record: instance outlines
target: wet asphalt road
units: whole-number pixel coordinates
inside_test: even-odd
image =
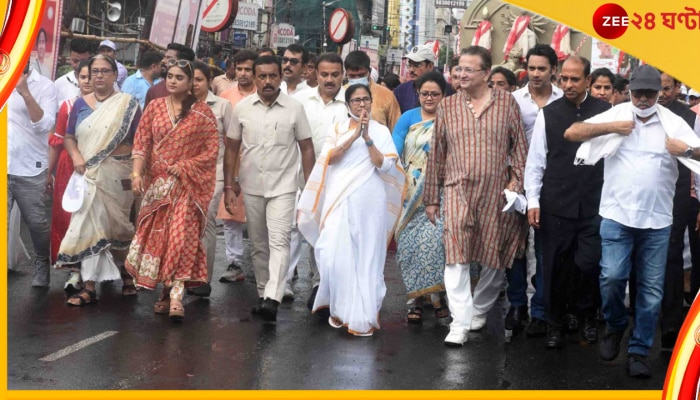
[[[353,337],[343,330],[336,330],[306,310],[306,301],[311,289],[305,250],[299,268],[299,279],[293,283],[297,299],[280,305],[277,323],[266,323],[249,314],[257,296],[246,244],[246,281],[226,284],[217,282],[226,266],[222,235],[219,240],[212,295],[208,300],[191,297],[185,297],[186,318],[182,324],[172,324],[166,316],[155,315],[152,308],[157,293],[143,290],[135,297],[121,298],[121,282],[105,283],[98,287],[99,303],[79,308],[66,306],[63,285],[68,272],[53,270],[51,287],[47,289],[30,288],[31,267],[27,265],[19,272],[8,272],[8,389],[620,389],[661,389],[671,353],[659,351],[658,339],[650,358],[655,375],[649,380],[636,380],[626,376],[624,351],[615,362],[604,362],[598,357],[597,346],[580,346],[575,335],[568,336],[565,348],[559,351],[545,351],[543,338],[526,338],[521,334],[506,343],[503,328],[503,315],[507,305],[501,299],[493,310],[483,331],[470,333],[469,340],[463,348],[448,348],[442,344],[448,328],[439,324],[429,308],[425,311],[423,325],[408,326],[404,314],[405,292],[391,252],[385,270],[387,293],[380,316],[382,329],[370,338]]]

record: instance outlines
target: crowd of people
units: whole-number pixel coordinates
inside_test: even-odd
[[[116,45],[106,39],[93,56],[89,42],[73,39],[69,59],[74,69],[52,83],[30,65],[10,97],[8,128],[8,214],[16,205],[29,229],[35,254],[32,287],[49,286],[51,265],[70,271],[64,286],[71,307],[98,303],[97,283],[121,279],[123,296],[136,296],[140,289],[161,290],[153,311],[178,322],[184,319],[183,295],[210,296],[218,221],[222,221],[228,265],[219,282],[245,281],[243,232],[247,230],[258,299],[251,312],[266,321],[276,321],[279,303],[295,296],[292,284],[305,240],[309,245],[312,290],[307,305],[311,312],[356,336],[372,336],[380,327],[379,315],[385,294],[384,266],[392,240],[406,293],[406,323],[421,323],[429,303],[437,319],[450,326],[444,344],[462,347],[472,331],[481,330],[503,290],[510,305],[505,317],[505,329],[545,338],[545,348],[562,349],[566,335],[577,334],[586,344],[598,344],[603,360],[617,359],[631,313],[633,321],[627,348],[629,376],[650,377],[648,357],[660,321],[662,346],[673,347],[684,317],[684,237],[688,235],[693,264],[689,302],[700,288],[700,205],[694,190],[700,183],[700,110],[678,99],[681,83],[668,74],[643,64],[626,79],[603,68],[592,71],[588,59],[574,55],[561,62],[550,45],[536,45],[525,55],[526,80],[519,83],[511,70],[493,65],[490,52],[476,45],[463,49],[442,74],[430,46],[417,46],[405,56],[409,77],[404,83],[392,74],[376,79],[367,53],[353,50],[344,59],[334,53],[315,55],[296,43],[276,55],[272,49],[240,50],[228,62],[216,57],[225,74],[212,78],[212,69],[183,44],[171,43],[165,53],[144,51],[132,76],[115,59]],[[528,296],[527,247],[531,237],[535,253],[534,295]],[[48,199],[35,194],[44,192],[52,197],[52,212],[46,213]],[[11,224],[8,237],[19,235]],[[599,323],[606,325],[599,339]]]

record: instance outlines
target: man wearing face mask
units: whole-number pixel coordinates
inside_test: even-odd
[[[661,312],[661,318],[662,348],[674,348],[675,341],[684,319],[683,303],[684,299],[684,268],[685,231],[689,228],[689,237],[691,252],[692,268],[697,270],[700,266],[700,247],[698,235],[693,233],[698,212],[698,201],[691,197],[691,171],[678,161],[678,175],[673,203],[673,219],[666,266],[664,289]],[[680,117],[700,136],[700,121],[698,116],[690,110],[688,106],[675,98],[680,91],[680,82],[668,74],[661,71],[661,91],[659,96],[658,103],[667,108]],[[681,144],[681,150],[685,150]]]
[[[348,111],[344,100],[345,92],[342,87],[343,75],[343,59],[336,53],[325,53],[318,58],[314,67],[318,83],[317,87],[310,87],[296,93],[292,97],[302,103],[311,128],[315,157],[315,161],[321,154],[322,148],[327,138],[329,130],[335,123],[346,119]],[[290,264],[287,276],[287,284],[285,288],[285,297],[294,296],[291,287],[293,271],[299,260],[301,252],[301,235],[295,227],[292,233],[290,256]],[[307,302],[308,309],[312,308],[320,282],[320,278],[314,254],[314,249],[310,247],[309,266],[313,274],[311,295]],[[324,313],[318,313],[322,318]]]
[[[619,354],[621,341],[628,324],[628,317],[624,303],[625,289],[630,272],[632,255],[635,254],[636,283],[637,293],[633,328],[628,343],[627,373],[632,377],[648,378],[652,375],[647,358],[653,343],[662,297],[667,254],[673,218],[673,199],[678,172],[677,159],[689,166],[695,165],[688,158],[700,158],[700,140],[684,120],[665,108],[656,106],[661,86],[661,74],[648,64],[637,68],[630,77],[631,103],[624,103],[582,122],[573,124],[565,133],[565,139],[583,143],[577,153],[577,161],[591,166],[604,157],[604,180],[599,211],[602,218],[600,229],[602,248],[600,284],[603,311],[607,327],[599,349],[601,358],[612,362]],[[676,141],[667,142],[667,137],[673,138],[684,145],[678,147]]]
[[[363,84],[369,86],[373,101],[371,116],[372,119],[392,130],[401,115],[401,110],[397,101],[392,92],[388,89],[374,82],[369,78],[371,71],[370,62],[370,58],[365,52],[357,50],[349,53],[346,57],[344,62],[347,78],[348,76],[348,86],[354,84]]]

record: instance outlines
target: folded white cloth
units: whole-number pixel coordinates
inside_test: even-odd
[[[616,133],[612,133],[591,139],[582,143],[578,149],[574,163],[577,165],[594,165],[600,160],[611,156],[615,154],[625,136]],[[696,137],[693,131],[684,120],[662,105],[657,105],[657,114],[661,124],[667,136],[671,138],[680,138],[691,134]],[[620,104],[605,112],[608,117],[605,122],[632,120],[635,118],[631,103],[628,102]],[[700,175],[700,161],[695,160],[684,157],[676,157],[676,159],[692,171]],[[686,143],[692,147],[698,147],[691,143]]]
[[[508,213],[517,212],[522,214],[526,213],[527,204],[527,200],[525,196],[516,192],[512,191],[506,188],[504,191],[507,203],[501,212]]]

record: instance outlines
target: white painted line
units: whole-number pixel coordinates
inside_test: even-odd
[[[55,361],[74,352],[105,339],[117,334],[119,331],[105,331],[105,332],[84,340],[60,350],[38,360],[48,362]]]

